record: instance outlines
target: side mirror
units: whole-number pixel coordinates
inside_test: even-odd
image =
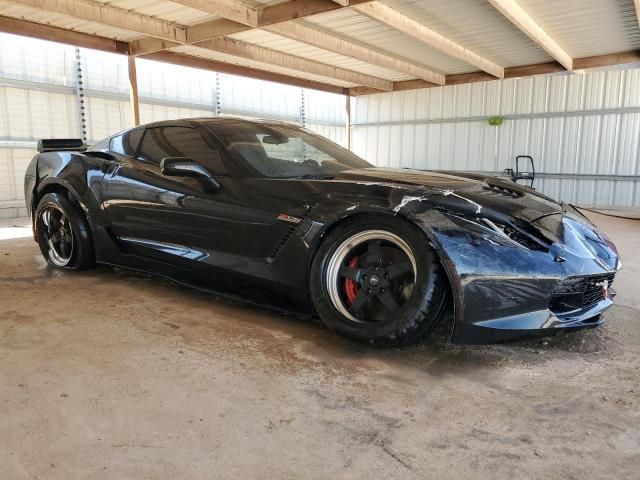
[[[518,180],[523,180],[529,183],[528,187],[533,188],[536,174],[533,158],[527,155],[520,155],[516,157],[515,164],[515,169],[505,169],[503,173],[507,176],[510,176],[513,182],[518,183]],[[528,166],[529,170],[523,170],[522,166],[524,162],[526,168]]]
[[[190,158],[186,157],[169,157],[162,159],[160,165],[161,173],[166,176],[177,176],[190,177],[204,179],[210,183],[215,190],[219,190],[221,186],[217,180],[203,167],[199,164],[195,162]]]

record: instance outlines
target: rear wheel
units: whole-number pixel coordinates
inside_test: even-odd
[[[400,345],[418,342],[431,332],[441,318],[444,310],[446,294],[443,273],[436,257],[423,233],[407,222],[393,217],[375,217],[366,215],[340,226],[330,233],[320,247],[312,265],[311,278],[311,298],[318,314],[325,324],[346,336],[382,345]]]
[[[83,213],[79,208],[59,193],[50,193],[43,196],[38,205],[35,215],[36,238],[44,258],[53,266],[74,270],[82,270],[92,267],[94,263],[94,255],[89,226]]]

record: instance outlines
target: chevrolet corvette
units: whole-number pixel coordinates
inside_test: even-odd
[[[221,291],[318,317],[325,325],[348,337],[378,345],[403,345],[419,342],[433,330],[451,304],[453,308],[452,341],[460,343],[490,343],[522,337],[597,326],[603,322],[602,312],[613,303],[612,283],[621,263],[614,244],[573,206],[556,201],[508,179],[471,173],[378,168],[319,135],[286,123],[228,118],[202,118],[152,123],[117,133],[87,148],[80,139],[42,139],[25,175],[25,196],[35,238],[44,257],[53,267],[75,270],[89,269],[97,263],[121,266],[161,275],[195,288]]]

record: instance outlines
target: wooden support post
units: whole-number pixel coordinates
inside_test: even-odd
[[[347,93],[345,96],[346,101],[345,106],[345,125],[346,131],[347,149],[351,150],[351,96]]]
[[[139,101],[138,92],[137,75],[135,57],[129,51],[128,58],[129,91],[130,97],[131,119],[133,126],[137,126],[140,124]]]

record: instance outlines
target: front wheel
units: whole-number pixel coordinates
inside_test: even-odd
[[[446,297],[446,285],[444,276],[437,257],[429,246],[425,235],[406,221],[392,217],[376,217],[365,215],[337,227],[322,243],[312,264],[310,285],[312,302],[319,316],[327,326],[348,337],[381,345],[402,345],[416,343],[424,338],[431,332],[443,315]]]
[[[51,265],[72,270],[83,270],[92,267],[94,263],[94,252],[88,223],[80,208],[58,193],[50,193],[43,196],[39,203],[35,213],[35,226],[36,238],[43,256]]]

